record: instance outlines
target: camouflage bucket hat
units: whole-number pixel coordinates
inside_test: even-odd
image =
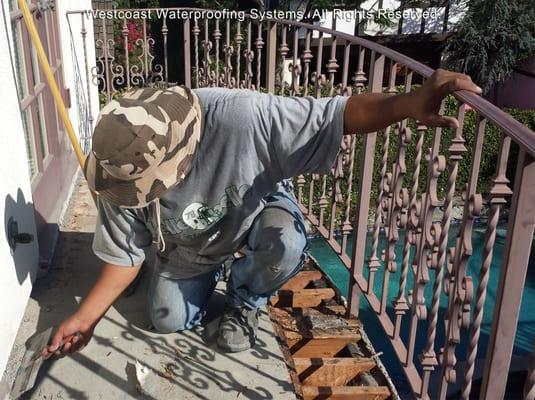
[[[167,89],[144,88],[132,91],[117,99],[111,101],[102,109],[93,134],[92,149],[85,163],[84,171],[89,187],[110,203],[123,207],[143,207],[159,197],[166,191],[183,180],[191,169],[193,159],[202,134],[202,116],[201,105],[196,95],[188,88],[175,86]]]

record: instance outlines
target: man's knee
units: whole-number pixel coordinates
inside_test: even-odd
[[[275,227],[271,230],[267,230],[263,236],[261,244],[255,253],[255,261],[261,265],[266,266],[273,274],[284,274],[291,273],[302,261],[304,253],[307,247],[307,239],[304,233],[292,226],[283,228]]]
[[[175,315],[171,315],[169,310],[165,307],[161,307],[156,309],[151,310],[150,315],[152,324],[155,329],[158,333],[166,334],[186,330],[188,329],[187,325],[187,321],[179,316]]]

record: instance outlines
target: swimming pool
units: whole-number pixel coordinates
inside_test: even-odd
[[[521,307],[513,354],[520,356],[526,356],[532,352],[535,335],[535,246],[533,246]],[[382,360],[400,393],[411,393],[401,368],[381,327],[373,311],[369,308],[366,300],[362,297],[360,318],[377,352],[383,352]],[[490,336],[492,320],[506,231],[506,224],[500,224],[498,228],[491,267],[478,350],[478,358],[484,358]],[[349,283],[349,271],[323,239],[311,239],[311,255],[316,258],[322,270],[330,276],[344,295],[347,296]],[[475,224],[472,235],[474,252],[468,263],[468,275],[472,277],[474,282],[474,294],[477,287],[479,271],[482,264],[486,224]],[[394,313],[392,302],[397,294],[399,284],[401,257],[404,238],[401,236],[396,248],[398,271],[390,276],[387,313],[394,320]],[[421,321],[418,326],[417,343],[415,354],[419,354],[425,344],[427,329],[427,321]],[[469,332],[464,331],[461,343],[457,348],[457,359],[463,361]],[[376,274],[374,284],[375,293],[381,294],[383,275],[382,266]],[[453,246],[461,224],[451,225],[448,246]],[[431,281],[425,291],[425,300],[429,305],[432,295],[432,283],[434,279],[434,270],[430,270]],[[442,292],[439,321],[443,321],[448,299]],[[401,335],[406,343],[408,339],[408,318],[405,316],[402,326]],[[442,344],[444,340],[444,327],[439,323],[437,334],[437,343]],[[385,247],[386,241],[383,234],[379,244],[378,255]],[[371,247],[371,235],[368,234],[366,250],[368,257]],[[412,288],[413,282],[411,273],[409,273],[408,289]],[[365,277],[367,272],[365,267]]]

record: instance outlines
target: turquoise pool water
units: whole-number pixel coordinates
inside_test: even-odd
[[[535,252],[532,245],[532,254],[522,301],[519,321],[515,341],[514,354],[522,356],[532,353],[535,333]],[[388,339],[384,334],[374,314],[368,306],[366,300],[362,297],[360,317],[371,340],[377,352],[383,352],[382,360],[389,372],[401,394],[409,391],[401,368],[391,349]],[[503,256],[506,227],[504,223],[499,225],[490,272],[490,278],[484,310],[481,337],[477,356],[484,359],[490,334],[501,261]],[[334,281],[343,293],[347,296],[349,281],[349,272],[323,239],[312,239],[311,244],[311,253],[318,261],[321,267]],[[475,225],[473,232],[473,241],[474,253],[469,262],[468,273],[474,280],[474,297],[477,286],[479,272],[482,262],[482,257],[486,225]],[[393,321],[394,317],[392,301],[397,294],[400,272],[398,267],[398,271],[390,276],[390,287],[388,295],[388,306],[387,311]],[[440,322],[443,321],[447,302],[446,296],[442,294],[439,314],[439,326],[437,332],[437,343],[443,344],[444,339],[444,329]],[[425,343],[427,330],[427,321],[421,321],[418,328],[416,355],[420,353]],[[376,294],[380,296],[383,278],[383,271],[382,266],[376,274],[374,286]],[[462,343],[458,346],[457,357],[460,360],[464,359],[468,333],[463,331]],[[451,225],[448,245],[453,247],[460,225]],[[404,319],[401,335],[406,343],[408,335],[408,318]],[[400,237],[396,251],[400,265],[404,237]],[[428,284],[424,294],[428,305],[432,296],[432,284]],[[385,247],[386,242],[383,237],[379,244],[379,255]],[[371,236],[368,235],[367,254],[371,252]],[[408,289],[412,288],[413,282],[411,273],[409,273]],[[430,270],[432,283],[435,271]]]

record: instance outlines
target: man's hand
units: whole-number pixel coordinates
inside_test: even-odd
[[[409,99],[410,105],[410,116],[421,122],[425,125],[433,127],[458,128],[458,122],[456,118],[448,116],[439,115],[439,111],[442,100],[447,96],[455,91],[464,90],[470,91],[479,94],[483,93],[480,87],[474,84],[469,76],[464,74],[438,69],[429,78],[419,89],[412,93]]]
[[[136,277],[140,269],[139,265],[131,267],[119,266],[111,264],[104,264],[99,277],[87,296],[83,301],[77,312],[66,320],[60,325],[55,333],[51,344],[44,349],[42,353],[43,357],[47,358],[54,354],[62,356],[79,350],[88,343],[92,336],[95,326],[116,299],[128,286]]]
[[[73,353],[83,348],[90,340],[97,322],[87,321],[75,314],[74,314],[59,325],[53,337],[51,342],[42,352],[42,356],[46,359],[54,355],[63,356],[69,353]]]
[[[438,69],[425,82],[420,88],[410,93],[395,95],[379,93],[368,93],[352,96],[347,103],[344,115],[344,125],[346,134],[375,132],[406,118],[415,118],[430,127],[450,127],[455,128],[459,125],[455,117],[443,116],[439,114],[441,102],[448,95],[459,90],[465,90],[480,94],[481,90],[467,75]]]

